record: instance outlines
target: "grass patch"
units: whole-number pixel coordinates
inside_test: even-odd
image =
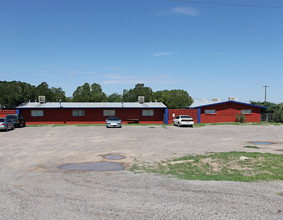
[[[250,148],[255,149],[259,149],[259,147],[255,146],[244,146],[244,148]]]
[[[242,126],[249,125],[273,125],[278,126],[283,125],[283,123],[266,122],[254,123],[256,122],[248,123],[232,122],[222,122],[220,123],[201,123],[193,125],[196,127],[200,127],[212,125],[238,125]]]
[[[283,155],[281,154],[260,153],[252,152],[224,152],[220,153],[210,153],[203,155],[190,155],[176,159],[162,162],[149,166],[144,166],[138,167],[136,164],[132,171],[142,169],[148,172],[174,176],[182,179],[193,180],[205,180],[228,181],[246,181],[244,182],[260,181],[283,180]],[[240,160],[240,156],[249,158],[245,160]]]

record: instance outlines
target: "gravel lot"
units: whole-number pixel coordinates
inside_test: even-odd
[[[135,174],[126,170],[101,172],[65,171],[58,168],[62,164],[107,161],[103,156],[109,154],[118,154],[126,157],[119,161],[128,168],[135,162],[146,162],[150,163],[189,154],[198,154],[208,152],[239,151],[249,151],[277,153],[283,153],[283,126],[244,126],[222,125],[188,128],[153,126],[125,126],[121,129],[108,129],[98,126],[81,127],[77,126],[47,127],[27,127],[8,132],[0,132],[1,145],[0,150],[0,219],[283,219],[283,195],[283,181],[247,183],[240,182],[212,181],[188,181],[152,174],[143,173]],[[259,149],[242,148],[254,141],[273,142],[273,145],[261,145]]]

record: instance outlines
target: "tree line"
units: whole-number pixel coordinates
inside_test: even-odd
[[[268,113],[272,114],[272,119],[270,120],[274,122],[278,122],[282,123],[283,121],[283,103],[277,104],[269,102],[259,102],[251,101],[251,104],[258,105],[266,107],[266,108],[262,110],[262,113]]]
[[[188,108],[192,104],[193,100],[189,95],[187,91],[178,89],[170,90],[163,90],[154,92],[150,87],[147,87],[143,84],[136,84],[135,87],[128,90],[124,89],[123,94],[113,93],[107,96],[102,90],[101,86],[96,83],[91,84],[87,83],[78,87],[73,93],[73,98],[66,97],[65,92],[60,88],[51,87],[45,82],[43,82],[37,86],[34,86],[24,82],[16,81],[6,82],[8,81],[0,81],[0,108],[14,108],[21,104],[29,101],[33,102],[38,100],[38,96],[46,96],[46,100],[49,102],[59,102],[60,100],[63,102],[138,102],[138,96],[144,96],[146,102],[155,101],[164,103],[168,108],[173,109]]]

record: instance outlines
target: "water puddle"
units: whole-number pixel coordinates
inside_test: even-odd
[[[270,142],[252,142],[253,144],[260,145],[270,145],[274,143]]]
[[[69,164],[61,166],[59,168],[64,170],[75,171],[118,171],[123,170],[126,168],[119,163],[109,162],[90,162],[88,163],[83,163]]]
[[[103,156],[105,159],[112,160],[120,160],[126,158],[124,156],[120,155],[115,155],[112,154]]]

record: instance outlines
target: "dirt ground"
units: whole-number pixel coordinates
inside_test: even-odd
[[[134,163],[150,163],[182,156],[189,154],[201,154],[207,152],[241,151],[256,152],[283,153],[283,126],[266,126],[250,125],[246,126],[223,125],[189,128],[168,126],[125,126],[120,129],[108,129],[102,126],[90,126],[26,127],[7,132],[0,132],[1,143],[0,148],[0,219],[115,219],[132,219],[136,218],[147,219],[189,219],[252,219],[256,218],[283,219],[283,185],[283,181],[253,183],[202,181],[187,181],[147,173],[134,174],[127,169]],[[108,154],[124,155],[125,159],[117,160],[125,166],[127,170],[118,171],[97,172],[65,171],[57,167],[71,163],[78,163],[108,161],[103,156]],[[249,145],[256,146],[253,142],[273,142],[269,145],[257,145],[260,149],[249,149],[243,147]]]

